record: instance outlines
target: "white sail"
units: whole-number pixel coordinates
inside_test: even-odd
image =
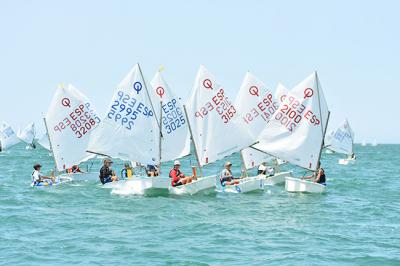
[[[244,165],[246,169],[250,169],[258,166],[262,163],[264,162],[268,162],[274,158],[274,157],[264,152],[259,151],[253,148],[249,147],[250,148],[243,149],[241,152],[242,157]]]
[[[279,83],[276,89],[275,94],[275,98],[278,100],[279,104],[283,102],[285,98],[289,91],[283,84]]]
[[[256,139],[269,121],[272,116],[279,106],[279,103],[275,99],[272,92],[267,87],[264,83],[251,73],[247,72],[239,91],[235,103],[236,108],[242,119],[243,127],[247,128],[252,137]]]
[[[138,64],[137,63],[117,87],[111,100],[110,107],[106,115],[100,124],[93,133],[88,147],[88,151],[99,154],[101,154],[120,159],[139,162],[145,164],[157,164],[159,156],[158,148],[159,132],[157,121],[152,107],[146,87],[145,82]]]
[[[337,129],[332,131],[326,136],[325,141],[325,147],[335,152],[341,153],[349,155],[353,154],[354,133],[351,128],[346,118]]]
[[[238,93],[235,102],[235,104],[242,119],[242,126],[248,129],[252,137],[256,139],[263,130],[279,106],[279,104],[271,92],[264,83],[251,73],[247,72]],[[241,154],[245,168],[249,169],[257,166],[261,163],[271,160],[273,157],[265,153],[256,150],[252,148],[246,148],[241,151]]]
[[[35,126],[34,123],[30,123],[25,129],[21,130],[21,129],[19,130],[17,135],[19,139],[28,144],[32,144],[36,134],[35,130]]]
[[[56,90],[45,118],[46,127],[50,140],[57,169],[61,171],[88,159],[94,156],[87,153],[86,150],[90,135],[93,129],[101,122],[93,106],[89,101],[87,97],[70,84],[68,87],[61,86]]]
[[[206,165],[240,150],[251,145],[255,141],[241,124],[241,118],[237,111],[236,107],[232,102],[225,89],[218,84],[215,78],[204,66],[200,66],[191,94],[186,106],[194,142],[196,147],[200,165]]]
[[[166,162],[188,155],[190,152],[190,138],[186,119],[181,101],[171,90],[159,71],[158,70],[151,82],[151,88],[149,88],[151,98],[156,114],[160,114],[160,106],[162,111],[161,120],[162,133],[161,154],[161,162]],[[160,104],[162,101],[162,107]]]
[[[290,91],[281,104],[271,120],[265,128],[259,143],[253,146],[256,148],[266,152],[276,157],[310,170],[316,170],[319,158],[329,116],[328,107],[321,87],[316,72],[315,72],[301,82]]]
[[[20,142],[20,141],[14,131],[11,126],[6,123],[2,123],[0,126],[0,151],[3,151],[8,149],[14,145]]]
[[[47,150],[50,151],[50,146],[49,139],[47,133],[44,133],[38,140],[39,145],[40,145]]]

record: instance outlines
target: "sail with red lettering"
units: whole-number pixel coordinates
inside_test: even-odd
[[[20,142],[20,141],[11,126],[6,123],[3,122],[0,126],[0,152],[6,150],[10,148],[16,144]]]
[[[347,119],[342,122],[338,128],[326,136],[325,141],[325,147],[335,152],[349,155],[353,154],[354,133],[349,124],[348,120]]]
[[[238,93],[235,102],[235,104],[242,119],[241,121],[243,125],[250,133],[252,137],[256,140],[267,124],[279,105],[273,94],[262,81],[257,78],[254,74],[247,72]],[[265,153],[249,147],[242,150],[241,154],[244,165],[247,170],[257,166],[263,162],[270,161],[273,157]]]
[[[297,85],[284,97],[282,102],[263,132],[259,143],[253,146],[256,148],[266,152],[276,157],[291,163],[310,170],[316,170],[329,117],[328,107],[323,93],[316,71]]]
[[[28,144],[33,144],[34,139],[36,134],[35,128],[35,124],[34,123],[30,123],[25,129],[21,130],[21,129],[19,130],[17,135],[19,139]]]
[[[61,86],[56,90],[45,118],[45,123],[56,165],[57,170],[61,171],[88,159],[94,156],[86,152],[87,147],[90,135],[93,130],[100,122],[99,116],[97,114],[94,107],[87,97],[71,85],[66,86],[68,87]]]
[[[247,128],[254,139],[256,139],[269,121],[272,116],[279,105],[278,101],[274,98],[273,94],[261,80],[251,73],[247,72],[238,93],[235,101],[235,105],[242,119],[243,126]]]
[[[150,95],[156,114],[160,116],[161,120],[162,137],[160,142],[161,158],[161,162],[165,162],[186,156],[190,153],[190,138],[186,119],[181,101],[181,99],[174,94],[158,70],[150,83],[151,87],[149,90]],[[162,115],[159,114],[162,109]]]
[[[142,73],[138,64],[136,64],[124,79],[120,83],[117,87],[111,100],[110,106],[105,116],[100,124],[93,133],[88,147],[88,151],[96,154],[100,154],[115,158],[143,163],[144,164],[158,164],[159,152],[159,130],[157,121]]]
[[[263,131],[269,121],[279,106],[281,97],[287,93],[287,89],[283,85],[279,83],[275,93],[276,97],[274,97],[271,91],[266,88],[265,84],[251,73],[247,73],[235,102],[239,105],[239,112],[241,114],[246,125],[250,125],[250,131],[253,132],[253,136],[257,136],[257,140],[259,138],[261,133],[267,133]],[[262,163],[271,161],[274,157],[264,152],[255,149],[251,147],[241,150],[242,160],[246,169],[250,169],[258,166]],[[264,97],[260,97],[260,90],[262,90]]]
[[[205,165],[214,162],[253,144],[256,141],[250,135],[248,131],[242,126],[241,118],[235,105],[224,88],[218,84],[215,78],[204,66],[200,66],[190,97],[187,102],[186,106],[193,139],[199,159],[199,165]]]

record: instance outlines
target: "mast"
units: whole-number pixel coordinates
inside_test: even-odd
[[[146,82],[142,73],[142,71],[139,63],[137,63],[139,70],[140,73],[143,80],[144,85],[146,92],[146,94],[149,100],[153,113],[158,125],[159,125],[159,124],[155,111],[150,95],[148,90]]]
[[[160,100],[160,113],[159,130],[159,160],[158,171],[160,175],[161,173],[161,168],[162,150],[162,140],[163,136],[162,131],[162,100]]]
[[[47,123],[46,118],[47,117],[43,117],[45,127],[49,142],[49,145],[53,159],[54,159],[54,163],[55,171],[58,172],[57,162],[55,156],[54,157],[54,152],[50,136]]]
[[[247,177],[248,176],[247,171],[247,170],[244,159],[243,154],[241,149],[240,151],[240,155],[244,171],[244,177]]]
[[[201,164],[199,158],[196,145],[194,140],[192,131],[191,126],[189,121],[187,112],[186,107],[187,106],[183,105],[184,110],[186,119],[187,121],[190,134],[191,140],[193,144],[194,148],[194,151],[197,162],[200,172],[200,176],[203,177],[203,172]]]

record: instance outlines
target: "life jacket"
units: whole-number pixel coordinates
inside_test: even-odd
[[[173,178],[172,173],[172,171],[176,171],[176,176],[180,176],[181,175],[181,171],[179,170],[177,170],[173,168],[173,169],[170,170],[169,175],[170,178]]]
[[[318,183],[322,184],[325,183],[326,183],[326,178],[325,174],[324,174],[320,176]]]
[[[182,174],[181,171],[174,168],[172,169],[171,169],[169,173],[169,177],[172,179],[171,184],[173,186],[175,186],[176,182],[179,182],[179,176]],[[174,178],[172,174],[174,170],[176,174],[176,177],[178,177],[178,180],[174,180]]]

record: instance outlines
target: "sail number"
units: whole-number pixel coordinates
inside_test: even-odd
[[[315,125],[319,125],[320,121],[316,115],[310,109],[306,110],[306,106],[301,103],[303,102],[292,96],[288,96],[290,97],[285,97],[284,101],[274,116],[275,120],[279,121],[283,126],[285,126],[288,131],[293,132],[303,119],[306,119],[310,124]]]
[[[135,120],[140,116],[149,117],[153,117],[153,111],[148,107],[144,104],[128,94],[127,94],[122,91],[118,91],[116,96],[114,96],[114,100],[108,113],[107,117],[112,120],[123,126],[128,130],[132,130],[135,124]]]
[[[173,99],[162,105],[163,116],[162,119],[162,123],[165,129],[167,134],[170,134],[179,128],[186,123],[183,113],[181,109],[177,104],[177,99]]]
[[[202,107],[197,111],[195,113],[195,117],[200,118],[204,118],[210,113],[214,110],[216,111],[223,121],[224,123],[228,123],[234,116],[236,114],[236,110],[234,106],[230,101],[228,97],[224,95],[224,91],[222,87],[211,99],[211,101],[209,101]]]
[[[261,119],[262,118],[267,122],[269,121],[271,117],[275,112],[278,108],[278,102],[274,102],[273,99],[273,95],[269,92],[257,105],[255,108],[250,109],[250,111],[243,116],[243,120],[248,124],[261,115]]]
[[[68,116],[63,119],[59,122],[56,125],[53,129],[57,132],[63,132],[66,128],[70,128],[77,138],[81,138],[89,132],[99,123],[100,123],[100,119],[91,107],[90,102],[83,104],[81,104],[68,114]]]

